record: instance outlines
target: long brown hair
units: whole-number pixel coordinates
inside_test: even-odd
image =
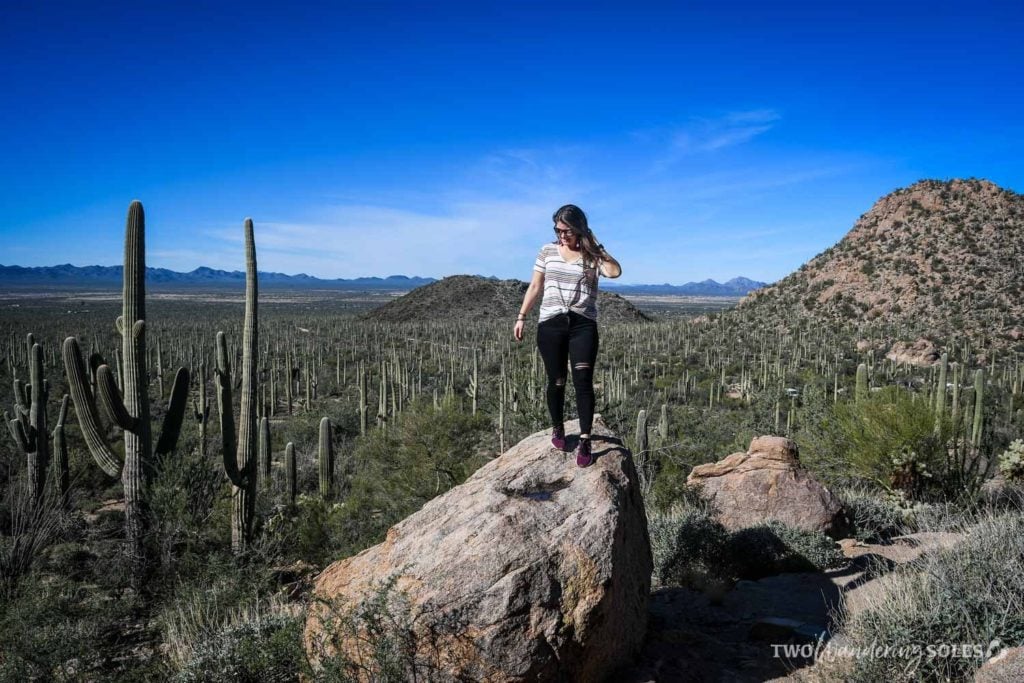
[[[575,205],[569,204],[561,207],[553,215],[553,221],[556,226],[558,222],[562,222],[571,229],[579,241],[579,245],[583,256],[585,267],[595,268],[600,260],[600,252],[592,232],[589,227],[587,218],[582,209]]]

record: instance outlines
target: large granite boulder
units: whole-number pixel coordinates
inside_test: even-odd
[[[376,594],[389,580],[407,614],[396,619],[406,624],[416,659],[441,679],[501,681],[600,681],[636,655],[644,639],[652,562],[646,519],[632,456],[598,419],[593,428],[595,463],[587,469],[577,468],[572,454],[554,450],[548,431],[535,433],[480,469],[466,482],[435,499],[388,531],[385,542],[331,565],[317,577],[305,635],[307,651],[322,666],[340,651],[350,661],[370,662],[372,633],[366,625],[337,619]],[[569,435],[579,427],[566,424]],[[365,671],[355,676],[371,678]]]
[[[835,538],[841,537],[848,529],[848,521],[840,503],[827,489],[800,466],[797,447],[793,441],[782,437],[763,436],[753,439],[747,452],[735,453],[718,462],[694,467],[687,480],[690,485],[699,485],[716,510],[716,517],[727,529],[735,530],[775,520],[797,529],[823,532]]]

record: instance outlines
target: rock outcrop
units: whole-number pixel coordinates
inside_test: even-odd
[[[900,341],[895,342],[886,355],[887,359],[897,363],[907,364],[919,367],[929,367],[936,364],[940,358],[940,353],[933,342],[925,338],[921,338],[911,344]]]
[[[727,529],[735,530],[774,520],[798,529],[823,532],[839,539],[848,526],[845,514],[838,500],[799,464],[797,445],[792,441],[783,437],[763,436],[753,439],[747,453],[735,453],[718,462],[694,467],[687,480],[690,485],[699,485],[716,510],[716,517]]]
[[[783,279],[748,295],[739,305],[734,316],[737,323],[759,329],[798,330],[808,322],[846,330],[855,329],[873,337],[885,330],[900,329],[905,340],[927,335],[936,339],[971,338],[973,347],[1019,348],[1019,329],[1024,311],[1019,293],[1024,285],[1024,271],[1018,266],[1024,258],[1024,196],[984,180],[956,179],[947,181],[924,180],[881,197],[853,226],[840,242],[822,252]]]
[[[577,468],[571,454],[554,450],[547,431],[534,434],[476,472],[468,481],[430,502],[419,511],[390,529],[383,543],[329,566],[315,581],[316,603],[310,612],[305,635],[307,650],[320,664],[340,652],[350,660],[366,660],[365,629],[335,621],[336,614],[364,602],[389,581],[405,606],[418,660],[428,662],[442,678],[500,681],[599,681],[633,658],[641,647],[645,633],[652,562],[645,512],[631,455],[598,419],[593,429],[595,464],[586,469]]]

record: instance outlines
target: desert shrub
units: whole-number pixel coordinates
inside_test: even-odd
[[[138,680],[144,678],[141,668],[136,668],[132,673],[111,671],[114,657],[123,653],[125,643],[123,635],[124,625],[133,621],[140,606],[136,598],[127,595],[115,600],[97,587],[79,584],[58,575],[44,577],[33,571],[5,598],[0,613],[0,681],[44,680],[49,681],[111,680]],[[143,668],[140,662],[127,662],[121,666],[137,665]]]
[[[664,512],[649,513],[648,526],[654,563],[654,580],[656,584],[699,587],[705,584],[708,578],[719,574],[725,559],[725,549],[728,533],[722,525],[714,520],[706,509],[681,505]]]
[[[854,525],[854,537],[863,542],[880,542],[914,530],[914,518],[912,513],[898,503],[897,499],[883,491],[874,490],[866,486],[853,485],[835,489],[836,494]]]
[[[211,542],[211,522],[219,522],[226,525],[227,517],[215,519],[217,498],[226,497],[226,481],[222,467],[217,460],[201,456],[195,451],[178,451],[163,458],[149,489],[150,543],[164,573],[169,575],[179,568],[188,569],[190,565],[201,561],[200,557]]]
[[[938,500],[954,495],[971,495],[980,485],[986,473],[978,469],[981,460],[953,448],[953,428],[947,418],[937,424],[932,403],[897,386],[887,386],[858,402],[841,402],[813,423],[800,439],[802,456],[808,467],[832,484],[851,483],[870,483],[887,490],[901,490],[912,500]]]
[[[174,680],[191,683],[231,680],[251,682],[295,681],[309,670],[302,644],[303,619],[301,613],[292,613],[273,601],[252,601],[237,607],[208,602],[207,597],[200,593],[190,593],[182,597],[164,617],[168,658],[174,671]]]
[[[994,649],[1024,642],[1024,574],[1020,570],[1024,549],[1024,515],[1019,512],[985,515],[963,529],[967,536],[951,548],[926,555],[918,561],[899,570],[884,584],[865,610],[853,615],[843,628],[843,637],[855,648],[875,643],[901,647],[915,655],[908,658],[854,658],[849,679],[858,681],[967,680]],[[955,643],[979,644],[984,651],[979,657],[940,656],[939,647]]]
[[[301,675],[307,672],[308,667],[301,641],[303,624],[298,617],[281,614],[258,617],[225,627],[208,640],[201,643],[191,658],[173,680],[191,683],[224,681],[228,680],[249,683],[289,682],[299,680]]]
[[[59,541],[73,523],[65,513],[58,497],[48,492],[37,504],[33,499],[26,481],[21,477],[15,477],[0,498],[0,598],[14,590],[19,580],[26,575],[48,547]]]
[[[1000,473],[1006,479],[1010,481],[1024,481],[1024,440],[1018,439],[1012,442],[1009,446],[999,457],[998,464]]]
[[[726,544],[726,553],[731,571],[736,577],[744,579],[756,579],[785,572],[806,572],[821,571],[840,566],[845,560],[836,543],[823,533],[794,529],[776,521],[770,521],[765,524],[738,530],[729,535]]]

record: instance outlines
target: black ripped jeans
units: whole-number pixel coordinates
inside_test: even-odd
[[[571,311],[540,322],[537,329],[537,345],[545,366],[548,382],[546,394],[547,403],[553,426],[560,427],[563,423],[566,371],[567,364],[571,363],[571,374],[576,395],[581,434],[589,434],[592,427],[595,404],[593,377],[599,343],[597,322]]]

